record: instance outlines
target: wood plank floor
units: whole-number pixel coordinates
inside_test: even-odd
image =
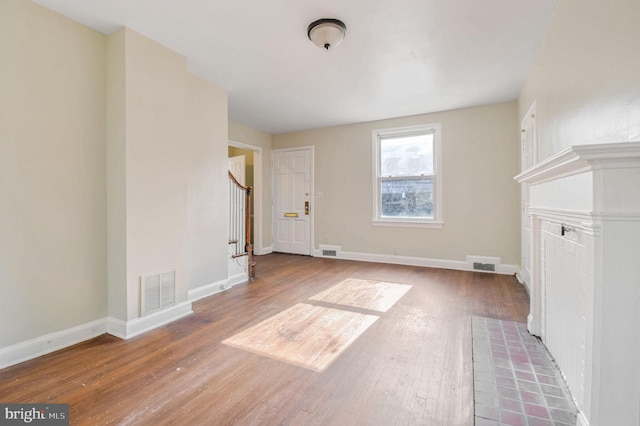
[[[473,425],[473,405],[471,339],[471,315],[525,322],[528,311],[528,298],[524,289],[513,277],[478,273],[275,254],[258,257],[257,280],[194,303],[194,314],[161,328],[126,341],[107,335],[0,371],[0,403],[69,403],[71,425],[161,425],[165,424],[192,425]],[[326,369],[320,373],[221,344],[226,339],[349,278],[384,281],[412,285],[411,289]]]

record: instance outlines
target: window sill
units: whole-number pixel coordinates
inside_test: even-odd
[[[438,221],[426,221],[407,219],[376,219],[372,220],[372,226],[393,227],[421,228],[441,229],[444,225],[444,222]]]

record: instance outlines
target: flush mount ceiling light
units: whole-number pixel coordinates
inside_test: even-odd
[[[310,24],[308,28],[308,38],[316,45],[327,50],[331,47],[337,46],[341,42],[345,35],[346,31],[346,26],[342,21],[335,19],[320,19]]]

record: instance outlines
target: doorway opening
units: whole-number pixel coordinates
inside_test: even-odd
[[[228,152],[230,172],[244,185],[252,188],[252,201],[250,211],[251,235],[251,243],[254,249],[254,253],[258,255],[265,254],[263,245],[262,202],[263,191],[262,176],[262,148],[235,141],[228,140]],[[244,156],[244,162],[240,157]],[[245,165],[239,165],[242,161]]]

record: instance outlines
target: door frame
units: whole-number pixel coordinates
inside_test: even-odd
[[[315,164],[314,157],[315,145],[306,145],[304,146],[292,147],[288,148],[272,149],[271,153],[272,157],[271,174],[271,193],[275,195],[274,187],[275,183],[273,158],[275,153],[281,152],[304,151],[309,151],[310,157],[310,193],[309,197],[310,203],[310,211],[309,218],[310,224],[309,231],[310,233],[309,238],[310,250],[309,256],[314,256],[315,245],[314,240],[314,230],[315,204],[316,200],[314,187],[315,181]],[[272,219],[271,227],[272,231],[272,237],[271,246],[273,247],[276,231],[274,224],[274,219],[276,216],[276,205],[274,195],[272,195],[272,201],[271,205]]]
[[[228,139],[228,146],[253,151],[254,172],[252,197],[254,213],[254,225],[253,234],[254,254],[258,255],[267,254],[263,246],[263,206],[262,202],[263,198],[263,178],[262,180],[263,161],[262,148],[260,147]]]
[[[527,290],[531,291],[531,279],[533,264],[533,231],[529,211],[529,185],[523,182],[520,186],[520,247],[521,255],[520,274],[520,279],[524,284]],[[520,123],[520,172],[533,166],[538,162],[538,134],[536,110],[536,102],[534,101],[531,105]],[[529,141],[531,142],[530,153],[528,159],[531,164],[528,164],[525,155],[525,144]],[[528,251],[528,259],[525,260],[525,255]],[[526,133],[531,129],[531,134]]]
[[[521,243],[521,265],[520,278],[530,295],[531,299],[530,314],[528,318],[529,331],[535,334],[536,328],[532,324],[532,313],[537,310],[539,301],[534,301],[535,295],[532,294],[532,284],[538,263],[536,248],[538,243],[536,239],[540,237],[534,228],[536,224],[534,220],[530,215],[528,210],[529,200],[529,190],[528,183],[522,183],[520,196],[521,214],[521,225],[520,229]],[[520,166],[521,172],[535,165],[538,160],[538,127],[536,102],[535,99],[521,120],[520,149],[521,159]],[[525,142],[531,141],[529,162],[532,164],[527,164],[525,157]],[[530,128],[532,132],[529,139],[526,133]],[[528,258],[525,265],[525,253],[528,252]],[[528,239],[525,239],[525,234]]]

